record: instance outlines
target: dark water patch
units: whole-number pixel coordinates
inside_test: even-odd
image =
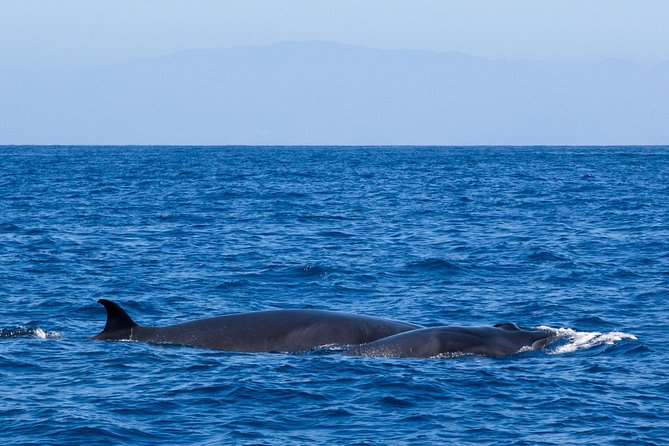
[[[340,222],[352,220],[355,218],[351,216],[339,215],[333,215],[325,214],[327,215],[309,214],[302,214],[297,217],[297,221],[302,223],[306,223],[323,224],[330,222]]]
[[[251,282],[247,280],[228,280],[215,285],[215,288],[220,290],[224,290],[242,287],[248,286]]]
[[[315,264],[306,264],[306,265],[288,268],[283,270],[288,276],[296,277],[301,278],[317,278],[324,277],[330,274],[330,270],[322,266]]]
[[[545,279],[546,282],[557,285],[567,285],[581,283],[584,279],[580,273],[572,272],[566,275],[560,274],[561,275],[556,274],[550,275]]]
[[[19,232],[21,228],[17,225],[12,223],[6,223],[2,222],[4,223],[0,223],[0,232],[9,233],[15,233]]]
[[[409,272],[424,272],[441,275],[451,275],[456,274],[462,271],[462,267],[456,262],[447,259],[439,258],[428,258],[426,259],[417,261],[413,261],[406,264],[406,267]]]
[[[669,287],[666,287],[666,289],[659,289],[651,291],[648,291],[640,293],[635,296],[636,297],[635,301],[639,304],[646,302],[650,302],[663,301],[669,298]]]
[[[121,189],[116,187],[110,186],[101,186],[103,187],[98,187],[93,189],[89,191],[89,194],[94,196],[97,195],[105,195],[109,194],[110,195],[117,194],[119,193]]]
[[[639,345],[634,347],[633,347],[626,350],[626,354],[636,355],[637,354],[653,354],[654,350],[645,345]]]
[[[341,231],[323,231],[316,234],[322,237],[329,238],[353,238],[356,236],[353,234]]]
[[[613,276],[617,278],[632,278],[639,277],[639,275],[633,271],[623,267],[619,267],[621,268],[617,268],[613,273]]]
[[[379,403],[392,409],[401,408],[407,408],[414,407],[415,403],[411,401],[390,396],[387,396],[380,399]]]
[[[549,250],[537,249],[532,249],[527,255],[527,260],[534,262],[563,262],[569,260],[566,256],[560,254]]]

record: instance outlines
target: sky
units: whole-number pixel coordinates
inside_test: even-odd
[[[0,65],[38,68],[59,65],[77,67],[121,62],[128,59],[161,55],[194,48],[223,48],[244,45],[264,45],[284,41],[324,40],[383,49],[421,49],[441,51],[456,51],[491,58],[570,60],[592,58],[625,58],[650,63],[669,59],[669,2],[665,0],[383,0],[200,0],[196,1],[174,0],[0,0]]]
[[[669,0],[93,0],[0,0],[0,144],[308,144],[561,145],[669,144]]]

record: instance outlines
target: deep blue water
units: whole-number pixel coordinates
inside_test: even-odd
[[[0,424],[4,444],[156,444],[161,443],[308,444],[667,444],[669,436],[669,147],[451,148],[340,148],[4,147],[0,149]],[[559,329],[562,338],[546,350],[497,359],[474,356],[445,359],[352,358],[328,349],[300,354],[228,353],[185,347],[87,340],[103,328],[106,314],[96,300],[103,297],[120,302],[140,324],[159,325],[230,313],[279,308],[318,308],[374,315],[431,325],[489,325],[502,321]]]

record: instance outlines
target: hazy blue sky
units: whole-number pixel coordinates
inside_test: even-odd
[[[669,0],[404,0],[230,0],[14,0],[0,0],[0,144],[607,144],[669,144]]]
[[[327,40],[387,49],[408,48],[453,51],[494,58],[571,59],[617,57],[653,62],[669,59],[669,0],[457,0],[341,0],[329,1],[307,0],[209,0],[187,1],[165,0],[0,0],[0,65],[39,67],[44,64],[90,65],[119,62],[128,58],[154,56],[192,48],[217,48],[251,44],[265,44],[288,40]]]

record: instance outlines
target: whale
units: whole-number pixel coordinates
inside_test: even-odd
[[[421,327],[414,324],[374,317],[329,311],[308,309],[302,310],[294,309],[274,310],[233,314],[198,320],[162,327],[157,327],[138,325],[117,303],[101,298],[98,302],[106,308],[107,318],[104,330],[92,338],[93,340],[114,341],[138,341],[157,344],[172,344],[235,352],[302,352],[329,345],[347,346],[366,343]]]
[[[521,352],[541,349],[548,345],[554,338],[554,333],[547,330],[537,329],[523,329],[510,322],[503,322],[490,327],[486,326],[481,327],[444,326],[423,328],[397,334],[368,343],[350,347],[345,353],[355,356],[402,357],[426,358],[431,357],[444,357],[464,355],[479,355],[497,357],[510,355]]]

